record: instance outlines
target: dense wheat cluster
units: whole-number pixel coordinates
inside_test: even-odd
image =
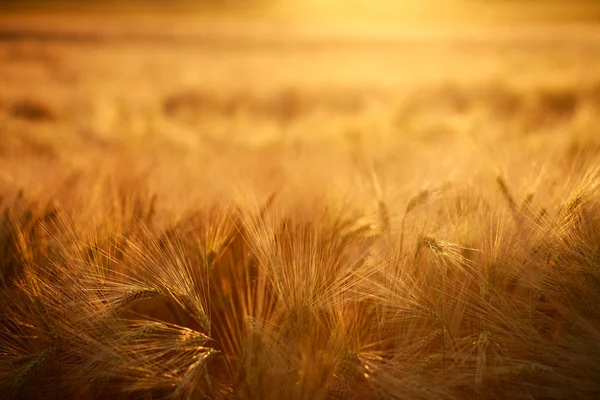
[[[435,33],[418,37],[397,31],[394,36],[335,35],[289,26],[276,35],[259,24],[205,23],[166,33],[140,23],[97,28],[105,22],[61,22],[60,17],[17,17],[3,19],[0,54],[0,397],[8,399],[424,399],[597,399],[600,395],[600,41],[595,28]]]

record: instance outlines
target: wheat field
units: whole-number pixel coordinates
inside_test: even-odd
[[[593,6],[578,14],[549,8],[536,19],[503,13],[504,23],[474,13],[460,22],[415,23],[407,13],[402,24],[390,16],[376,24],[315,15],[315,2],[288,15],[282,11],[225,13],[139,12],[84,12],[8,10],[0,17],[0,398],[13,399],[545,399],[597,399],[600,395],[600,29]]]

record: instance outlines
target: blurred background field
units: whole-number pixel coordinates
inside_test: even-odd
[[[416,173],[461,176],[490,172],[490,161],[509,167],[524,162],[535,162],[538,169],[550,162],[566,168],[575,168],[578,153],[597,152],[600,99],[600,30],[596,22],[599,7],[593,2],[440,1],[411,5],[407,2],[296,2],[246,3],[138,2],[81,3],[67,2],[8,2],[0,17],[0,120],[3,126],[0,147],[0,185],[45,191],[44,184],[76,171],[97,170],[116,157],[144,167],[172,171],[171,180],[202,168],[219,168],[219,174],[231,174],[231,180],[256,170],[244,164],[260,161],[261,167],[282,173],[294,158],[302,165],[323,162],[332,168],[317,168],[324,181],[351,160],[359,145],[399,186],[427,178]],[[234,181],[218,179],[217,185],[234,186]]]

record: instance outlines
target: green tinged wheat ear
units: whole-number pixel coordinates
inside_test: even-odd
[[[32,356],[26,358],[30,359],[21,370],[14,378],[11,385],[15,395],[22,392],[26,385],[34,383],[33,382],[47,366],[50,361],[56,352],[56,347],[50,347]]]
[[[418,369],[420,370],[424,370],[431,367],[435,367],[440,365],[442,364],[445,357],[442,353],[436,353],[425,356],[418,361]]]
[[[444,245],[440,242],[437,241],[434,237],[430,236],[424,236],[421,240],[421,245],[437,252],[443,252],[444,250]]]
[[[167,327],[165,324],[157,322],[150,322],[131,333],[127,335],[124,339],[126,344],[132,344],[141,339],[155,334],[163,332]]]
[[[350,350],[346,350],[342,355],[340,362],[339,361],[338,371],[346,376],[355,378],[358,376],[362,376],[365,372],[363,364],[358,353],[354,351]]]

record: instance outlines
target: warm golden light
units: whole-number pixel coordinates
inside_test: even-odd
[[[600,399],[600,9],[594,1],[433,0],[79,1],[0,1],[0,399],[420,400]]]

